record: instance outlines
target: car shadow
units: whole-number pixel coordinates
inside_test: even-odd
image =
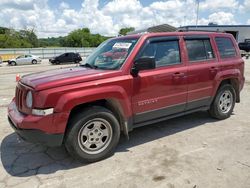
[[[20,177],[26,177],[34,175],[43,174],[52,174],[58,171],[71,169],[86,165],[89,165],[86,163],[81,163],[73,159],[66,151],[64,147],[51,148],[37,144],[29,143],[21,140],[14,132],[3,139],[1,145],[1,161],[3,166],[8,173],[13,176]],[[129,135],[129,142],[125,136],[121,136],[120,142],[115,152],[127,152],[130,148],[156,140],[161,138],[167,136],[190,129],[199,126],[206,126],[206,123],[217,121],[208,116],[207,112],[199,112],[162,122],[138,128],[133,130]]]

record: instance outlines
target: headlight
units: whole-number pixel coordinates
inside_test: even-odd
[[[48,115],[53,113],[54,109],[52,108],[48,109],[32,109],[32,114],[34,115],[43,116]]]
[[[33,92],[29,91],[26,96],[26,106],[29,108],[31,108],[33,104],[33,98],[32,93]]]

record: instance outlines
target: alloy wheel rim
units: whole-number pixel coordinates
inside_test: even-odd
[[[227,90],[223,92],[220,97],[219,102],[219,108],[222,113],[227,113],[231,110],[233,102],[233,97],[232,93],[228,90]]]
[[[113,135],[112,130],[111,124],[106,120],[102,118],[96,118],[94,119],[89,121],[84,124],[80,130],[78,134],[78,143],[82,151],[83,151],[89,154],[96,154],[100,153],[106,149],[110,143]]]

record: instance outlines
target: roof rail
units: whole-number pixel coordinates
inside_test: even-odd
[[[195,32],[193,31],[200,32],[210,32],[221,33],[225,33],[225,31],[221,31],[217,30],[216,31],[212,30],[202,30],[198,29],[200,30],[190,29],[179,29],[176,31],[183,32]]]

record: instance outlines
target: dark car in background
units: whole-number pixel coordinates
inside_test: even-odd
[[[245,39],[245,42],[242,42],[238,44],[241,51],[242,50],[243,50],[247,52],[250,52],[250,39]]]
[[[69,53],[64,53],[60,55],[53,58],[49,59],[50,63],[55,64],[66,63],[70,62],[79,63],[81,60],[82,62],[82,59],[79,53],[67,52]]]

